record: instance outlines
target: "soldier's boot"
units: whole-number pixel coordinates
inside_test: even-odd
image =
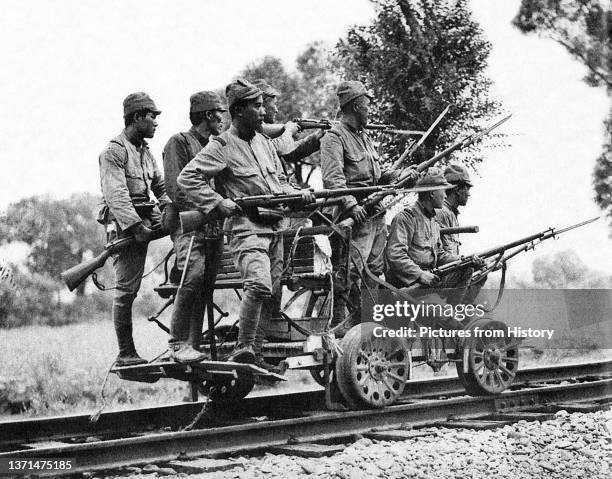
[[[270,372],[277,373],[277,374],[281,372],[281,368],[279,366],[268,363],[265,359],[262,351],[263,345],[265,338],[265,332],[263,328],[259,325],[257,329],[256,335],[254,343],[253,348],[255,355],[255,365]]]
[[[188,343],[184,341],[175,341],[171,340],[169,343],[170,357],[177,362],[185,364],[186,363],[198,362],[206,358],[206,356],[200,352],[196,350]]]
[[[256,359],[255,353],[253,348],[257,332],[262,306],[262,300],[258,298],[254,298],[246,292],[241,301],[239,316],[239,333],[237,342],[234,350],[229,357],[228,361],[254,364]]]
[[[113,320],[118,342],[119,352],[114,365],[121,367],[138,365],[147,363],[148,362],[137,354],[132,335],[132,321],[131,306],[117,305],[113,305]]]
[[[169,349],[171,358],[180,363],[187,363],[199,361],[205,359],[205,355],[196,350],[187,340],[191,333],[190,328],[194,307],[194,301],[197,293],[193,287],[185,286],[178,291],[174,301],[174,308],[170,328],[170,332]]]

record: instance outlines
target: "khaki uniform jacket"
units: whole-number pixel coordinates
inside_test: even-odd
[[[459,257],[449,253],[443,249],[440,239],[440,228],[434,216],[428,214],[418,200],[413,206],[407,208],[398,214],[393,220],[390,233],[385,250],[386,277],[389,282],[397,286],[410,286],[418,281],[422,272],[458,259]]]
[[[328,130],[321,140],[321,163],[323,184],[326,189],[338,189],[354,187],[374,186],[378,184],[386,184],[393,180],[393,174],[389,172],[381,173],[380,157],[372,141],[364,130],[356,130],[343,121]],[[345,212],[355,206],[358,202],[354,196],[349,195],[342,198],[343,202],[341,212]]]
[[[193,203],[188,198],[185,192],[178,187],[177,179],[182,170],[208,143],[208,139],[199,134],[193,126],[189,131],[175,134],[168,141],[163,150],[163,158],[165,182],[168,195],[177,207],[179,211],[185,211],[197,209]]]
[[[441,228],[459,227],[457,215],[459,214],[457,209],[454,209],[446,199],[445,199],[443,207],[436,211],[436,219]],[[459,255],[459,247],[461,244],[458,234],[453,234],[451,235],[441,235],[441,242],[444,250],[454,255]]]
[[[299,191],[287,183],[280,161],[272,144],[266,137],[258,133],[249,141],[241,140],[234,125],[217,137],[213,137],[206,147],[183,169],[178,178],[178,184],[197,208],[206,215],[210,214],[224,198],[232,199],[245,196],[292,193]],[[230,231],[235,235],[245,236],[249,234],[268,234],[279,230],[282,222],[268,226],[246,215],[231,216],[226,220],[225,229]],[[214,177],[217,191],[207,183]]]
[[[111,217],[115,219],[123,231],[142,221],[134,207],[134,203],[152,201],[151,191],[162,205],[169,203],[170,199],[166,193],[163,177],[145,141],[138,148],[128,140],[124,130],[121,134],[111,140],[99,156],[101,188],[104,201],[110,212]]]

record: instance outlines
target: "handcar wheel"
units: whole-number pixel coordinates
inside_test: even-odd
[[[385,328],[373,322],[359,324],[352,328],[342,341],[343,354],[338,358],[336,365],[336,380],[343,397],[351,408],[368,407],[380,408],[393,404],[403,392],[406,382],[410,378],[412,362],[410,349],[408,343],[401,338],[375,337],[374,328]]]
[[[458,375],[468,394],[475,396],[490,395],[498,394],[510,387],[518,371],[519,355],[518,341],[508,336],[506,325],[502,321],[483,320],[474,323],[468,327],[473,331],[477,327],[482,331],[496,331],[493,337],[484,337],[486,333],[479,337],[473,336],[466,341],[460,353],[462,361],[456,363]],[[467,363],[467,372],[464,371],[464,363]]]
[[[241,400],[250,393],[254,386],[253,376],[250,374],[239,374],[238,377],[220,378],[218,376],[210,386],[208,393],[210,400],[217,402],[228,401],[228,402]]]

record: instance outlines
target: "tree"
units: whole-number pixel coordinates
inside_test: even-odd
[[[612,95],[612,3],[600,0],[522,0],[519,11],[512,23],[524,33],[529,34],[534,33],[544,38],[551,39],[563,46],[573,57],[585,65],[588,70],[584,81],[591,86],[605,88],[609,96]],[[596,203],[605,211],[612,225],[612,110],[605,124],[605,139],[602,153],[596,160],[593,176]]]
[[[57,279],[62,271],[82,261],[85,251],[98,251],[105,242],[103,229],[95,220],[100,199],[88,193],[80,193],[63,200],[54,200],[47,197],[33,196],[9,205],[5,214],[0,220],[6,241],[22,241],[30,246],[27,265],[29,271]],[[84,289],[80,288],[79,294],[83,295]]]
[[[336,50],[346,77],[363,81],[374,93],[374,120],[412,130],[426,130],[446,106],[450,104],[451,109],[413,159],[419,162],[431,156],[435,150],[448,146],[461,135],[475,131],[500,112],[500,104],[489,96],[490,81],[484,73],[491,47],[478,24],[473,19],[466,0],[373,0],[378,15],[371,25],[353,27],[337,45]],[[407,139],[387,136],[381,139],[389,152],[396,156],[406,147]],[[473,147],[468,155],[462,154],[463,160],[472,166],[482,159]]]
[[[297,75],[288,73],[283,65],[282,61],[277,57],[267,56],[262,59],[247,66],[239,75],[249,80],[253,80],[263,78],[280,93],[277,104],[279,112],[279,117],[289,119],[300,115],[299,106],[301,103],[299,96],[299,80]]]

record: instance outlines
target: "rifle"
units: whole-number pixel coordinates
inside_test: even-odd
[[[91,259],[82,262],[62,272],[60,276],[71,292],[76,288],[90,275],[96,270],[102,267],[110,256],[134,244],[137,241],[131,236],[128,237],[120,238],[112,241],[106,244],[103,251],[98,255]],[[155,229],[150,241],[162,238],[169,234],[164,229]]]
[[[422,135],[426,132],[412,130],[400,129],[397,128],[392,125],[384,124],[369,124],[364,127],[364,129],[387,134],[394,134],[410,136],[415,136]],[[320,119],[308,119],[296,118],[291,121],[296,123],[303,129],[322,129],[324,130],[329,129],[340,122],[336,120]]]
[[[485,272],[481,273],[473,278],[471,282],[475,282],[482,277],[488,272],[501,268],[508,260],[522,252],[534,249],[536,245],[551,238],[555,238],[559,235],[571,230],[575,229],[596,221],[600,217],[596,217],[559,230],[552,227],[537,233],[503,245],[485,251],[477,254],[460,258],[460,259],[433,269],[431,272],[436,275],[441,276],[447,275],[467,267],[475,265],[475,256],[484,259],[491,258],[497,256],[492,265],[490,265],[484,268]],[[506,255],[504,253],[517,247],[517,249]]]
[[[417,142],[413,142],[392,165],[391,169],[394,170],[400,167],[405,161],[409,159],[416,150],[427,138],[433,130],[446,114],[451,106],[449,104],[443,111],[436,119],[431,125],[428,129],[421,137]]]
[[[447,148],[443,151],[420,163],[414,168],[406,168],[397,180],[389,186],[404,190],[413,186],[410,174],[411,169],[421,173],[439,161],[449,156],[454,152],[467,147],[473,144],[477,141],[508,120],[513,115],[509,114],[494,124],[480,131],[466,137]],[[377,192],[366,198],[363,203],[364,208],[370,209],[388,195],[383,192]],[[383,210],[370,218],[374,218],[384,213],[387,210]]]
[[[351,195],[361,198],[365,197],[375,192],[389,194],[399,194],[405,190],[397,189],[389,185],[335,189],[325,189],[313,191],[313,195],[317,200],[313,205],[305,205],[304,208],[310,210],[325,206],[331,206],[340,204],[341,200],[340,198],[347,195]],[[271,194],[269,195],[259,195],[242,197],[231,199],[244,210],[251,210],[255,208],[274,208],[282,205],[287,206],[299,204],[303,201],[301,194]],[[183,234],[196,230],[207,222],[213,219],[214,215],[205,215],[199,211],[196,210],[192,211],[186,211],[179,214]]]

